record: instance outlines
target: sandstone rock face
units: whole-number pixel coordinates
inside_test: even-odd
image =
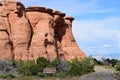
[[[11,49],[12,48],[10,43],[12,43],[10,41],[8,32],[6,26],[4,18],[0,17],[0,60],[6,60],[6,59],[8,60],[12,59],[12,55],[13,57]]]
[[[36,6],[25,8],[23,4],[19,2],[17,2],[13,0],[5,0],[0,2],[0,44],[0,60],[9,60],[13,59],[30,60],[35,60],[39,57],[44,57],[48,59],[50,61],[54,60],[56,57],[60,57],[61,54],[65,56],[66,60],[69,60],[76,57],[80,59],[86,57],[84,53],[80,50],[76,43],[72,33],[72,22],[74,19],[75,18],[65,16],[65,13],[63,13],[59,11],[55,11],[51,9],[43,7]]]
[[[11,29],[11,41],[13,42],[14,54],[14,59],[18,59],[27,60],[28,56],[28,48],[31,36],[29,35],[31,35],[30,24],[28,22],[27,17],[26,19],[25,9],[23,5],[24,4],[22,4],[18,2],[13,2],[9,3],[8,1],[7,6],[8,10],[10,10],[9,12],[8,19],[10,23]]]
[[[33,29],[33,33],[32,38],[30,49],[30,58],[31,60],[33,56],[33,59],[37,59],[39,57],[45,57],[50,60],[52,60],[56,58],[57,57],[56,48],[54,36],[54,18],[52,14],[52,10],[50,9],[49,9],[42,7],[30,7],[26,9],[28,17],[29,18]],[[36,16],[33,16],[34,15]]]
[[[62,46],[63,49],[65,54],[65,58],[68,60],[70,60],[74,58],[76,58],[81,59],[85,57],[85,55],[79,48],[73,36],[72,31],[72,21],[75,19],[72,17],[66,17],[68,16],[64,17],[65,22],[66,32],[64,36],[63,37],[61,42]]]
[[[0,6],[4,9],[3,10],[1,13],[1,17],[4,18],[6,23],[4,24],[8,25],[3,27],[7,27],[7,28],[6,32],[8,32],[8,36],[4,34],[6,33],[5,32],[3,33],[2,32],[4,31],[1,31],[1,35],[3,34],[6,37],[3,38],[8,38],[12,44],[11,47],[12,45],[12,54],[14,57],[14,59],[20,59],[27,60],[28,50],[30,40],[31,36],[30,37],[31,33],[31,30],[29,22],[28,24],[28,19],[26,17],[25,13],[25,9],[22,3],[18,2],[10,1],[4,1],[0,3],[4,6]],[[9,60],[9,57],[8,58]]]

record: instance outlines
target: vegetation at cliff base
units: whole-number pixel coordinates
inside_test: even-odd
[[[120,71],[120,61],[116,63],[116,69]]]
[[[30,76],[45,77],[49,76],[50,78],[50,76],[57,77],[78,76],[89,73],[89,72],[93,72],[94,65],[92,63],[91,65],[91,60],[88,58],[86,58],[80,61],[76,58],[71,60],[72,61],[61,60],[63,59],[57,58],[51,62],[47,61],[47,59],[43,57],[39,57],[36,61],[37,62],[33,61],[24,61],[20,60],[14,61],[16,60],[8,61],[0,61],[0,77],[4,78],[8,78],[8,77],[12,78],[22,76]],[[52,74],[44,74],[43,72],[44,68],[54,68],[56,69],[56,73]]]

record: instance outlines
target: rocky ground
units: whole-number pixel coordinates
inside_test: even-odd
[[[95,71],[96,72],[92,73],[82,76],[80,80],[120,80],[120,79],[115,79],[114,76],[115,70],[113,69],[106,68],[101,66],[97,66],[95,67]]]

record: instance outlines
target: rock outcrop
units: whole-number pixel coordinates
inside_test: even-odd
[[[37,59],[39,57],[45,57],[49,60],[52,60],[56,58],[57,56],[55,41],[54,36],[54,17],[51,9],[42,7],[29,7],[26,9],[28,17],[31,23],[33,29],[33,33],[31,42],[30,51],[30,60],[33,56],[34,59]]]
[[[86,57],[84,53],[80,50],[73,36],[72,31],[72,21],[75,19],[71,17],[67,17],[66,14],[59,11],[56,11],[48,8],[36,6],[29,7],[25,9],[24,5],[20,2],[18,2],[10,0],[5,0],[0,2],[0,44],[0,60],[9,60],[13,59],[30,60],[35,60],[39,57],[44,57],[51,61],[62,54],[65,56],[66,60],[69,60],[76,57],[80,59]]]
[[[1,9],[1,14],[0,14],[2,19],[0,20],[4,22],[0,22],[1,24],[5,24],[4,25],[0,25],[2,30],[4,28],[7,28],[5,29],[1,31],[0,30],[1,34],[1,35],[4,41],[4,46],[0,46],[1,48],[3,48],[1,47],[6,48],[7,45],[8,48],[7,48],[10,51],[8,51],[5,49],[2,49],[6,51],[4,53],[3,51],[0,52],[3,52],[0,55],[4,54],[6,52],[7,52],[6,54],[9,53],[9,56],[6,55],[7,60],[8,59],[11,59],[13,58],[16,59],[28,60],[29,48],[30,41],[31,37],[31,31],[30,22],[29,24],[27,17],[26,19],[26,14],[24,5],[22,3],[13,1],[9,1],[5,0],[7,1],[2,1],[1,4],[2,6],[1,7],[2,11]],[[2,57],[1,59],[5,57],[0,56]],[[4,21],[2,20],[3,18],[4,20]],[[13,57],[11,58],[11,55]]]
[[[78,59],[82,58],[81,59],[85,57],[85,56],[81,50],[79,48],[73,36],[72,31],[72,21],[75,19],[72,17],[67,16],[65,17],[64,18],[65,22],[66,32],[62,39],[61,43],[62,45],[63,50],[65,54],[65,58],[66,56],[67,60],[70,60],[74,58],[80,58]],[[79,52],[79,53],[78,54],[78,52]]]

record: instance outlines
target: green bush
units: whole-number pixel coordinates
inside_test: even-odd
[[[69,74],[74,76],[86,74],[90,72],[91,72],[95,71],[93,70],[94,66],[95,65],[91,64],[91,60],[88,58],[83,59],[85,60],[80,61],[76,58],[74,59],[72,59],[71,62],[71,67],[69,73]]]
[[[80,61],[76,58],[71,60],[71,62],[58,58],[57,58],[51,62],[51,63],[47,61],[47,59],[43,57],[39,57],[36,62],[35,64],[35,61],[20,61],[22,60],[18,61],[13,60],[11,61],[0,61],[0,75],[1,75],[0,77],[6,78],[7,77],[23,76],[34,76],[45,77],[45,74],[43,74],[43,69],[47,67],[51,67],[49,68],[53,67],[57,69],[57,73],[54,75],[49,75],[52,76],[60,77],[71,76],[77,76],[89,73],[89,72],[93,71],[93,69],[94,65],[91,63],[91,59],[87,58],[83,59],[85,60]],[[120,64],[119,66],[120,63],[117,63],[116,67],[119,71],[120,68]]]
[[[81,70],[81,65],[80,60],[79,62],[77,58],[76,58],[71,60],[73,62],[70,63],[71,67],[69,73],[71,75],[78,76],[76,75],[81,75],[81,71],[80,68]]]
[[[47,66],[48,64],[48,63],[47,59],[43,57],[39,57],[36,62],[37,62],[37,64],[43,68]]]
[[[110,62],[112,65],[114,67],[118,61],[117,59],[111,59]]]
[[[57,72],[54,76],[56,77],[63,78],[67,76],[68,75],[60,72],[58,74]]]
[[[85,59],[81,61],[81,68],[82,74],[86,74],[90,72],[91,72],[95,71],[93,70],[94,68],[94,64],[93,60],[89,59],[90,58],[85,58]]]
[[[41,73],[43,72],[38,72],[37,76],[41,77],[45,77],[45,74]]]
[[[53,67],[57,68],[59,59],[57,58],[55,59],[46,66],[46,67],[50,68],[48,67]]]
[[[34,63],[36,62],[32,61],[25,61],[27,62],[20,61],[19,64],[18,68],[17,66],[17,71],[24,76],[28,76],[37,75],[37,74],[39,71],[40,70],[38,65]]]
[[[8,75],[0,75],[0,78],[15,78],[15,76],[11,74],[6,74]]]
[[[116,69],[119,70],[120,70],[120,61],[116,63]]]

